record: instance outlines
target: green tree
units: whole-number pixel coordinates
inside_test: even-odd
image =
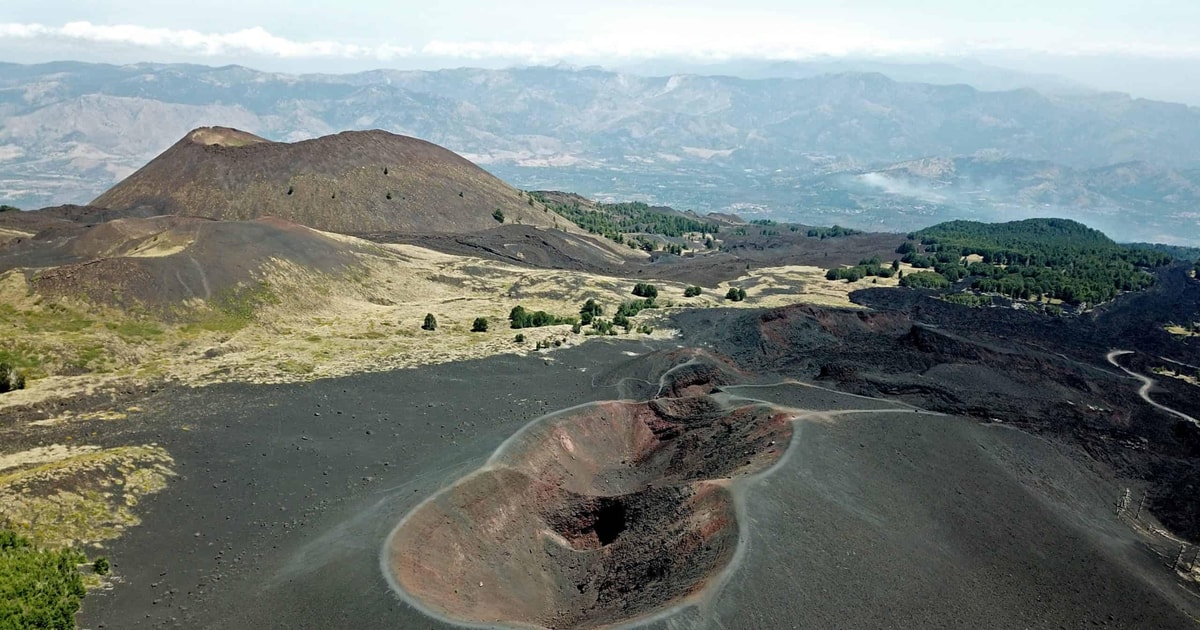
[[[743,301],[746,297],[746,291],[741,288],[731,287],[726,294],[725,299],[736,302]]]
[[[110,570],[110,564],[106,557],[101,556],[93,562],[93,569],[96,574],[101,575],[107,575]]]
[[[435,331],[437,327],[436,317],[431,313],[427,313],[424,319],[422,326],[421,325],[422,330],[431,331]]]
[[[477,317],[474,321],[470,332],[487,332],[488,330],[489,322],[487,318],[483,317]]]
[[[582,325],[590,325],[594,319],[603,313],[603,307],[593,299],[589,298],[580,309],[581,321]]]
[[[702,288],[699,286],[690,286],[685,289],[684,293],[684,297],[699,297],[702,293]]]
[[[501,209],[497,208],[492,214],[493,219],[502,224],[505,222],[505,216]]]

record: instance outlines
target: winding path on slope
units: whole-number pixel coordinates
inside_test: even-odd
[[[1141,398],[1151,405],[1166,412],[1191,422],[1200,428],[1200,420],[1156,402],[1150,397],[1149,393],[1156,381],[1144,375],[1132,371],[1119,364],[1116,358],[1126,355],[1134,354],[1134,351],[1124,350],[1114,350],[1109,352],[1106,358],[1112,364],[1143,383],[1139,391]]]

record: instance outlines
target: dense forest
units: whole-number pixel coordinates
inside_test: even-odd
[[[720,228],[715,223],[705,222],[680,214],[654,208],[642,202],[633,202],[613,204],[596,204],[593,209],[577,203],[554,203],[538,192],[528,192],[531,198],[544,204],[556,213],[594,234],[598,234],[619,243],[625,243],[625,234],[651,234],[672,237],[681,237],[689,233],[717,234]]]
[[[914,267],[931,270],[948,284],[969,278],[973,289],[986,293],[997,293],[1017,299],[1057,299],[1070,304],[1097,304],[1113,299],[1121,292],[1144,289],[1152,285],[1156,278],[1146,270],[1168,264],[1173,258],[1171,254],[1155,249],[1120,246],[1100,232],[1073,221],[1061,219],[1031,219],[1009,223],[991,224],[968,221],[946,222],[909,235],[911,239],[897,250]],[[942,280],[923,275],[919,278],[906,277],[905,285],[943,286]]]

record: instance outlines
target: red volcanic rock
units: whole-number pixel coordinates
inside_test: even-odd
[[[779,459],[793,432],[788,415],[764,404],[730,408],[707,396],[598,403],[536,421],[505,443],[484,467],[419,506],[400,523],[388,543],[388,567],[401,592],[430,614],[460,622],[507,624],[551,628],[588,628],[629,621],[684,602],[704,589],[730,564],[737,546],[739,527],[733,500],[734,479],[763,470]],[[683,378],[684,390],[703,385],[697,374],[721,372],[702,366],[671,372]]]

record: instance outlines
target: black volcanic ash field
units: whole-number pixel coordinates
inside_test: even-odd
[[[380,565],[380,554],[397,523],[425,500],[483,466],[500,445],[541,414],[650,389],[671,361],[642,343],[603,342],[539,357],[508,357],[286,386],[225,386],[160,395],[148,411],[130,420],[127,438],[156,439],[174,454],[182,479],[146,505],[145,521],[113,548],[122,580],[112,591],[89,595],[81,618],[83,627],[294,628],[454,628],[413,608],[393,590]],[[645,622],[650,628],[885,627],[1049,627],[1106,624],[1118,627],[1186,627],[1196,607],[1126,527],[1109,517],[1111,494],[1117,487],[1075,449],[1000,426],[929,414],[802,386],[731,389],[733,393],[800,408],[810,396],[815,410],[873,409],[877,412],[797,421],[792,448],[769,473],[744,487],[738,551],[717,583],[668,617]],[[565,625],[588,626],[587,616]]]

